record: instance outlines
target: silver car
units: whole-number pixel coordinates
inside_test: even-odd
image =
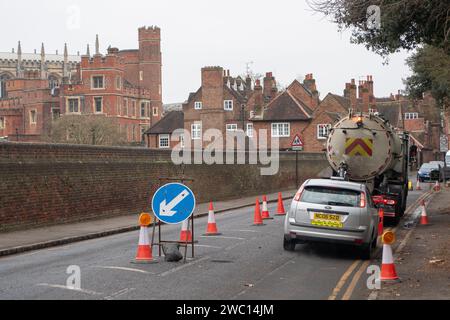
[[[305,182],[295,196],[285,222],[284,235],[284,250],[294,251],[297,243],[316,242],[328,242],[350,244],[359,247],[363,259],[370,259],[377,244],[379,216],[371,198],[369,191],[365,184],[329,179],[313,179]]]

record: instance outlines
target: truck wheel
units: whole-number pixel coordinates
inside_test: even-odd
[[[295,241],[286,239],[285,237],[284,239],[283,246],[285,251],[295,251],[296,243]]]

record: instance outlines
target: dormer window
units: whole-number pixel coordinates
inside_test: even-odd
[[[405,120],[412,120],[417,119],[419,118],[419,114],[417,113],[405,113]]]

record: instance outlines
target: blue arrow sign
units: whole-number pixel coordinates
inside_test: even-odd
[[[179,183],[171,183],[160,188],[154,195],[152,201],[152,209],[156,217],[163,222],[169,224],[178,224],[190,218],[195,209],[196,203],[195,195],[193,193],[191,189],[184,185]]]

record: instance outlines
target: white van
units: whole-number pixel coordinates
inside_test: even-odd
[[[450,167],[450,152],[449,150],[446,154],[445,160],[447,168],[448,167]]]

